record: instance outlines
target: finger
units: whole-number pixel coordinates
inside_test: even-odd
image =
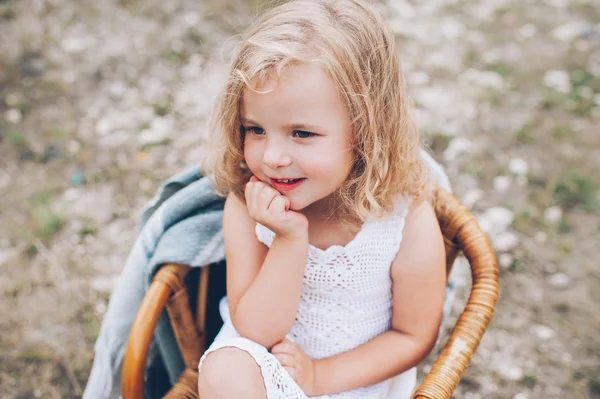
[[[289,200],[287,197],[280,195],[275,196],[269,205],[268,210],[278,213],[285,213],[289,208]]]
[[[255,175],[251,176],[249,181],[253,182],[258,181],[260,180],[255,176],[253,176]]]
[[[295,359],[295,357],[289,354],[285,353],[277,353],[279,354],[274,354],[275,358],[284,366],[289,366],[296,367],[297,362]]]
[[[296,346],[290,341],[282,341],[282,342],[274,346],[273,345],[272,352],[273,354],[278,353],[284,353],[294,355],[298,352]]]
[[[249,185],[249,201],[250,205],[255,211],[258,210],[258,209],[260,205],[259,200],[259,196],[262,191],[265,187],[265,185],[258,181],[254,181],[256,182],[250,182]]]
[[[257,195],[257,204],[258,208],[264,211],[268,210],[271,203],[276,196],[279,195],[277,191],[266,185],[264,185],[261,190]]]

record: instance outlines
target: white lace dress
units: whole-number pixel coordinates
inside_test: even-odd
[[[400,203],[393,214],[381,219],[366,221],[354,239],[345,246],[334,245],[324,250],[309,245],[307,262],[300,301],[296,319],[286,338],[298,344],[313,360],[328,357],[353,349],[390,329],[392,313],[392,298],[390,266],[400,246],[405,219],[408,208],[407,203]],[[231,323],[225,297],[221,304],[221,315],[224,321],[223,327],[200,361],[199,368],[207,354],[223,347],[236,347],[244,350],[252,356],[260,367],[264,380],[268,399],[303,399],[307,397],[275,357],[262,346],[239,335]],[[413,368],[395,377],[374,385],[320,398],[352,399],[357,398],[382,399],[400,399],[409,398],[416,384],[416,369]],[[256,233],[259,240],[270,248],[275,233],[257,222]]]

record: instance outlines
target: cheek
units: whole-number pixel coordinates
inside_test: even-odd
[[[246,142],[244,148],[244,159],[248,167],[255,175],[259,172],[262,155],[259,146],[254,145],[250,142]]]

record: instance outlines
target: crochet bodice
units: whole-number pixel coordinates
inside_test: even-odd
[[[384,218],[368,220],[364,223],[354,239],[344,246],[335,245],[323,250],[309,244],[309,246],[301,297],[295,321],[287,337],[299,345],[311,358],[318,359],[331,356],[355,348],[391,328],[392,304],[392,296],[390,267],[400,246],[408,202],[403,201],[398,203],[394,212]],[[256,232],[259,241],[270,247],[275,235],[269,228],[257,223]]]

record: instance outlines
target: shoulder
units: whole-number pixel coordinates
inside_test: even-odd
[[[415,272],[419,273],[443,270],[445,274],[445,250],[442,235],[437,217],[433,208],[426,200],[410,207],[406,216],[403,231],[401,244],[392,265],[392,274],[397,276],[399,274]]]

